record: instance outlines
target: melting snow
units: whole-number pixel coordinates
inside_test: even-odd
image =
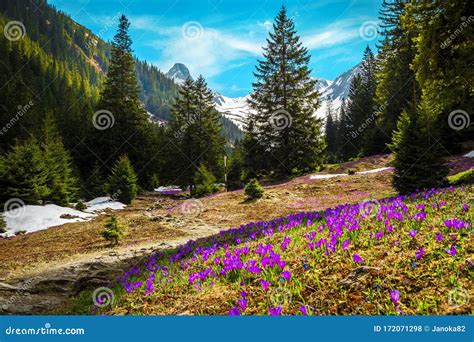
[[[348,176],[348,174],[318,174],[314,175],[312,175],[311,174],[310,179],[325,179],[337,177]],[[393,167],[382,167],[384,168],[380,168],[364,171],[357,172],[354,174],[369,174],[381,172],[389,170],[393,170]]]
[[[473,150],[468,153],[464,155],[465,157],[474,158],[474,150]]]
[[[87,207],[84,211],[89,213],[93,213],[102,211],[106,209],[118,210],[123,209],[127,206],[126,205],[122,203],[117,201],[113,201],[110,197],[99,197],[97,198],[92,200],[88,202],[84,203]]]
[[[24,230],[29,233],[45,229],[53,226],[57,226],[66,223],[83,221],[92,218],[94,215],[76,210],[71,208],[63,207],[53,204],[48,204],[44,206],[34,205],[26,205],[13,210],[8,211],[3,214],[7,225],[7,231],[6,235],[10,236],[19,231]],[[63,215],[70,215],[74,217],[69,219],[60,217]]]
[[[100,197],[84,203],[87,207],[84,212],[67,207],[63,207],[53,204],[48,204],[43,206],[37,205],[26,205],[3,213],[6,222],[7,236],[13,236],[16,231],[26,231],[26,233],[34,232],[67,223],[85,221],[89,220],[94,217],[97,213],[106,209],[111,209],[116,210],[125,208],[127,206],[120,202],[112,201],[110,197]],[[66,215],[70,216],[69,218],[63,217]]]

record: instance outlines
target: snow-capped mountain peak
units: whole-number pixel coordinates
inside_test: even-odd
[[[213,100],[215,105],[216,110],[229,119],[235,123],[241,130],[244,126],[246,117],[253,112],[249,106],[247,101],[250,95],[234,98],[230,98],[222,95],[214,91],[214,96]]]
[[[186,79],[191,78],[190,72],[189,70],[184,64],[180,63],[175,63],[173,66],[166,74],[167,77],[174,80],[175,82],[179,84],[183,83]]]
[[[317,81],[317,88],[321,95],[321,105],[315,115],[320,118],[325,118],[327,114],[327,107],[330,99],[334,113],[338,113],[342,104],[342,100],[348,96],[350,85],[353,77],[360,72],[361,62],[355,66],[337,77],[334,81],[328,80],[321,78],[315,78]],[[253,111],[248,104],[249,95],[234,98],[228,97],[214,91],[214,102],[216,110],[236,124],[239,128],[243,129],[247,117],[253,113]],[[166,76],[172,79],[177,83],[180,84],[188,78],[192,78],[188,68],[183,63],[176,63],[168,72]]]
[[[332,108],[334,113],[338,113],[340,108],[342,104],[342,99],[347,99],[351,82],[354,76],[360,72],[361,62],[355,66],[347,71],[341,74],[324,89],[320,89],[321,95],[321,105],[316,112],[316,116],[321,118],[325,118],[327,114],[327,110],[329,101],[333,102],[332,103]]]

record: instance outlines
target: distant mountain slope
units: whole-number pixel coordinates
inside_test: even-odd
[[[64,63],[70,72],[78,74],[80,82],[84,83],[83,87],[93,100],[97,99],[107,68],[110,53],[111,45],[100,38],[87,28],[79,24],[64,13],[56,9],[43,0],[1,0],[0,5],[0,15],[4,16],[6,22],[13,20],[21,21],[25,28],[25,33],[32,42],[37,43],[45,54],[50,55],[58,62]],[[141,98],[146,110],[159,118],[169,119],[169,111],[179,87],[154,66],[142,61],[136,60],[137,77],[142,89]],[[6,56],[0,56],[0,60]]]
[[[215,92],[214,95],[214,101],[216,109],[223,115],[230,120],[236,124],[239,128],[243,129],[245,124],[245,120],[249,114],[253,112],[248,105],[247,100],[249,97],[248,95],[243,97],[231,98],[227,97]]]
[[[331,99],[333,108],[337,113],[342,103],[342,99],[347,97],[352,79],[360,70],[360,63],[339,76],[333,81],[317,78],[317,88],[321,94],[321,105],[316,113],[316,117],[325,118],[329,99]],[[226,117],[234,122],[238,126],[243,129],[246,118],[253,112],[247,102],[249,95],[235,98],[230,98],[216,92],[214,95],[214,101],[216,109]]]
[[[356,74],[360,72],[361,62],[355,66],[347,71],[338,76],[328,87],[322,90],[322,99],[320,108],[317,110],[316,115],[318,117],[325,118],[327,113],[327,108],[329,100],[331,100],[333,109],[337,114],[342,104],[342,100],[345,98],[347,99],[351,82],[353,78]]]

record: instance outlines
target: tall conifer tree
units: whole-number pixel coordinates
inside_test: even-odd
[[[307,48],[303,47],[299,37],[296,32],[293,20],[288,17],[286,9],[282,7],[273,24],[273,32],[270,32],[263,54],[264,59],[258,61],[255,74],[256,80],[253,84],[254,89],[249,102],[251,107],[257,113],[251,117],[247,134],[253,135],[247,141],[255,140],[259,149],[263,148],[267,162],[259,167],[269,173],[274,172],[279,175],[288,175],[295,169],[302,171],[311,170],[321,162],[325,145],[322,132],[322,122],[313,115],[319,106],[319,94],[316,88],[316,81],[310,77],[310,70],[308,66],[310,59]],[[246,154],[254,153],[252,146],[246,146]]]

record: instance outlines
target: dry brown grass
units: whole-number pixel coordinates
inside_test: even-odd
[[[246,202],[242,191],[220,193],[212,197],[200,199],[203,208],[198,217],[190,216],[182,212],[183,199],[166,199],[156,195],[143,196],[137,199],[134,204],[123,210],[114,212],[122,223],[129,227],[127,233],[118,247],[111,247],[100,237],[105,221],[112,213],[102,214],[88,222],[71,223],[26,235],[0,241],[0,279],[9,280],[33,273],[40,273],[45,269],[74,261],[92,259],[99,253],[126,248],[136,248],[147,243],[168,241],[209,234],[213,231],[206,232],[205,225],[217,226],[225,229],[254,221],[276,218],[300,211],[318,210],[344,203],[352,203],[367,199],[384,197],[394,193],[390,183],[391,172],[367,175],[359,175],[321,180],[309,180],[308,176],[300,177],[284,184],[266,187],[264,198],[254,202]],[[367,169],[379,167],[380,161],[364,164]],[[169,216],[167,220],[155,220],[156,215]],[[198,231],[192,231],[195,225],[199,225]]]

